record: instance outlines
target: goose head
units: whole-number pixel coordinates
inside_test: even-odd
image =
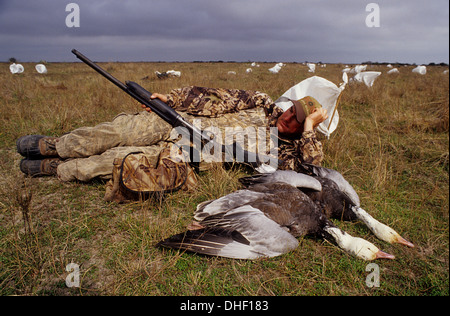
[[[334,238],[334,239],[340,248],[349,253],[355,256],[364,260],[372,260],[384,258],[387,259],[395,259],[395,256],[389,254],[382,251],[377,247],[368,241],[358,237],[354,237],[336,227],[328,227],[324,229]]]
[[[402,237],[394,230],[385,224],[379,223],[376,228],[377,232],[375,233],[378,238],[389,243],[394,244],[392,243],[397,243],[413,248],[415,244],[413,244]]]
[[[395,259],[395,256],[382,251],[377,247],[371,243],[361,238],[357,237],[352,237],[353,239],[346,250],[355,256],[364,260],[386,259]]]
[[[363,209],[359,207],[353,207],[353,210],[357,217],[368,226],[369,229],[380,239],[386,242],[391,243],[398,243],[412,248],[415,245],[413,244],[402,237],[393,229],[386,225],[380,222],[375,219]]]

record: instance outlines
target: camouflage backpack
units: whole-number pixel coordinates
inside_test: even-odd
[[[157,165],[155,167],[150,163],[151,159],[143,153],[130,153],[122,159],[118,158],[114,160],[112,178],[106,185],[106,191],[104,199],[107,201],[112,201],[120,203],[145,199],[156,193],[161,193],[172,192],[181,189],[186,190],[194,188],[197,184],[197,178],[192,168],[183,158],[181,149],[174,151],[170,147],[166,147],[161,152],[159,156]]]

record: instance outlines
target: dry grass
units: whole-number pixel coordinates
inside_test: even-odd
[[[11,75],[6,64],[1,64],[0,75],[1,130],[0,138],[0,294],[5,295],[442,295],[448,295],[449,251],[448,217],[449,211],[449,133],[449,77],[442,74],[443,67],[428,67],[428,75],[422,76],[411,73],[412,67],[401,67],[399,75],[387,75],[384,66],[372,66],[370,70],[384,71],[371,88],[356,84],[347,87],[339,108],[341,120],[337,131],[328,139],[323,139],[326,166],[339,170],[353,185],[361,197],[363,207],[377,218],[393,227],[417,246],[412,250],[378,241],[363,225],[356,223],[337,223],[342,229],[376,243],[384,250],[397,256],[395,261],[378,261],[381,271],[381,287],[369,289],[365,284],[367,263],[349,256],[325,242],[303,237],[297,250],[277,258],[247,261],[205,257],[155,248],[154,244],[163,238],[183,230],[192,219],[193,210],[198,203],[231,192],[240,186],[236,179],[249,171],[235,166],[225,170],[220,166],[200,175],[201,187],[195,192],[177,192],[162,198],[122,205],[103,202],[104,183],[62,183],[53,178],[28,179],[22,176],[17,165],[21,158],[15,151],[15,139],[26,134],[60,135],[78,127],[91,125],[110,120],[120,112],[140,111],[139,105],[83,64],[48,64],[48,75],[40,75],[32,71],[34,64],[25,64],[25,74]],[[173,88],[190,85],[261,90],[276,98],[291,86],[310,76],[305,65],[289,64],[275,76],[266,70],[274,65],[263,63],[250,74],[244,73],[249,64],[230,63],[108,63],[101,65],[120,79],[137,81],[151,91],[165,93]],[[81,288],[69,288],[65,286],[66,265],[72,262],[80,264]],[[316,74],[336,83],[340,83],[342,65],[329,65],[325,68],[318,68]],[[182,71],[181,78],[158,80],[153,74],[155,70],[164,71],[172,69]],[[231,70],[236,71],[236,76],[226,74]]]

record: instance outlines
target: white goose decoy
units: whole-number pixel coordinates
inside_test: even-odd
[[[305,192],[312,200],[316,202],[321,210],[327,217],[351,221],[359,220],[365,224],[375,235],[378,238],[389,243],[399,243],[411,247],[415,247],[412,243],[406,240],[398,234],[395,230],[373,218],[370,214],[360,207],[360,200],[358,194],[343,176],[335,170],[308,164],[302,164],[304,171],[310,175],[321,184],[321,190],[311,190],[307,186],[297,185],[300,181],[304,181],[304,174],[298,173],[291,171],[288,172],[279,170],[270,175],[258,175],[241,179],[240,182],[247,186],[253,183],[268,183],[275,179],[295,186]]]
[[[298,246],[297,236],[310,235],[326,239],[336,244],[345,251],[364,260],[371,260],[379,258],[395,259],[392,255],[382,252],[373,244],[363,239],[351,236],[337,228],[320,210],[316,203],[298,188],[287,183],[279,182],[253,184],[247,189],[239,190],[215,200],[204,202],[198,205],[194,217],[199,222],[198,229],[175,235],[158,243],[158,246],[184,250],[202,254],[241,259],[255,259],[261,257],[274,257],[291,251]],[[315,179],[306,175],[302,175],[303,181],[308,178],[313,185],[308,186],[311,191],[318,185]]]

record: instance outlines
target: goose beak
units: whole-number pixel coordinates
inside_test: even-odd
[[[384,252],[380,250],[375,254],[375,259],[395,259],[395,256]]]
[[[415,245],[410,242],[399,236],[396,242],[398,243],[406,246],[411,248],[415,247],[413,246]]]

